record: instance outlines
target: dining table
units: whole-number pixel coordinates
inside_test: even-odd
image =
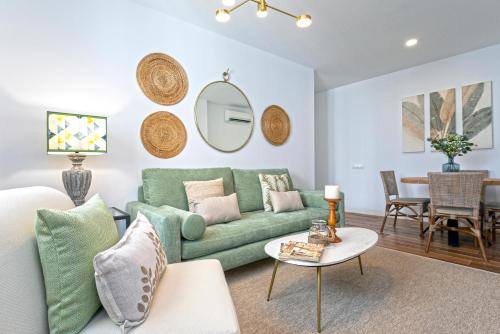
[[[425,176],[418,177],[403,177],[400,179],[401,183],[409,184],[413,184],[428,185],[429,183],[429,178]],[[454,247],[459,247],[459,239],[457,231],[448,231],[448,245]],[[483,186],[500,186],[500,178],[492,178],[488,177],[488,178],[483,179]],[[458,221],[454,220],[448,220],[447,224],[451,227],[451,226],[458,227]]]

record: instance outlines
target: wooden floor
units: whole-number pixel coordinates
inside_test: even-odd
[[[497,236],[497,242],[490,247],[486,247],[486,251],[488,259],[487,264],[482,260],[479,248],[474,247],[473,239],[471,236],[460,234],[460,247],[452,247],[447,245],[447,232],[440,232],[434,233],[434,239],[431,245],[431,250],[427,255],[425,252],[425,242],[428,235],[426,231],[425,239],[419,238],[419,232],[418,223],[414,221],[398,218],[397,224],[394,228],[392,218],[388,218],[383,235],[379,235],[378,246],[392,249],[423,256],[427,256],[432,258],[498,273],[500,273],[500,232]],[[364,227],[379,232],[383,217],[350,213],[346,213],[346,226]]]

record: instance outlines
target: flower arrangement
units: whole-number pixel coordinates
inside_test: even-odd
[[[443,172],[452,172],[459,171],[459,165],[453,162],[456,156],[462,156],[466,154],[471,151],[474,144],[471,142],[469,142],[469,138],[465,135],[452,134],[448,134],[445,138],[427,138],[431,143],[431,147],[438,151],[442,152],[447,155],[448,159],[448,163],[443,165]]]

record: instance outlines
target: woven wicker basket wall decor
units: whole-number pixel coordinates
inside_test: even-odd
[[[146,56],[139,62],[136,73],[137,80],[140,87],[144,94],[151,100],[156,103],[163,105],[173,105],[178,103],[184,98],[187,93],[188,87],[188,79],[185,71],[181,65],[173,58],[167,55],[160,53],[153,53]]]
[[[289,136],[290,132],[290,121],[288,115],[284,109],[277,105],[273,105],[266,108],[262,116],[261,121],[261,128],[264,135],[268,142],[274,145],[281,145],[286,142]]]
[[[187,133],[183,123],[177,116],[169,112],[164,111],[160,111],[150,114],[143,122],[141,128],[141,138],[143,145],[148,152],[153,155],[160,158],[171,158],[179,154],[185,147],[187,139]]]

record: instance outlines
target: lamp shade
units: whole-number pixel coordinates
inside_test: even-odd
[[[82,153],[89,155],[94,154],[102,154],[107,152],[107,117],[51,112],[50,110],[47,114],[47,152],[50,154],[59,154]]]

